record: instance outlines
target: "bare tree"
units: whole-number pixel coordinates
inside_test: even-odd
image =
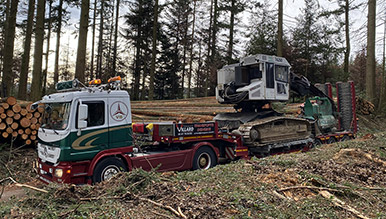
[[[44,33],[44,29],[45,7],[45,0],[38,0],[37,9],[36,20],[35,41],[34,54],[33,75],[31,89],[31,99],[34,101],[38,100],[41,98],[42,90],[42,82],[41,78],[42,72],[42,61],[43,49]]]
[[[26,34],[24,44],[24,52],[22,56],[22,62],[20,75],[18,93],[18,98],[24,100],[26,100],[27,96],[27,85],[29,66],[30,57],[31,43],[34,16],[35,8],[35,0],[29,0],[28,8],[28,12],[27,25]]]
[[[92,43],[91,54],[90,75],[90,79],[93,79],[94,77],[94,59],[95,47],[95,43],[96,25],[97,7],[97,0],[94,0],[93,16],[92,33]]]
[[[17,8],[19,1],[17,0],[12,0],[10,4],[10,8],[6,7],[8,8],[5,10],[9,10],[7,14],[6,21],[6,25],[4,51],[4,62],[2,84],[2,96],[9,96],[12,88],[12,84],[9,83],[13,80],[13,75],[12,71],[13,61],[14,46],[15,36],[16,18],[17,12]]]
[[[349,26],[350,24],[349,19],[350,1],[351,0],[345,0],[344,12],[345,14],[345,32],[346,44],[346,48],[344,56],[344,71],[345,75],[349,76],[349,60],[351,48],[350,45],[350,31]]]
[[[79,81],[83,82],[85,81],[85,77],[86,57],[87,39],[88,25],[89,13],[90,1],[88,0],[82,0],[81,7],[80,23],[79,28],[79,36],[78,41],[77,58],[76,63],[75,76]]]
[[[100,21],[98,45],[97,60],[97,65],[96,76],[97,78],[101,78],[102,71],[103,51],[103,40],[104,22],[104,0],[101,0],[100,14]]]
[[[190,43],[190,61],[189,65],[188,82],[188,92],[187,97],[190,98],[191,96],[191,82],[192,78],[193,60],[193,54],[194,46],[193,48],[194,43],[195,29],[195,23],[196,15],[195,17],[196,11],[196,4],[197,0],[193,0],[194,4],[193,8],[193,12],[192,31]]]
[[[376,88],[375,77],[376,73],[375,72],[376,70],[375,65],[376,67],[375,54],[375,42],[376,20],[375,21],[376,14],[376,0],[369,0],[368,3],[368,18],[367,45],[367,50],[366,73],[366,95],[370,101],[374,101],[376,97]]]
[[[153,100],[154,96],[154,82],[155,66],[157,51],[157,40],[158,20],[158,0],[155,0],[154,11],[153,29],[152,42],[152,54],[151,67],[150,74],[149,93],[149,100]]]
[[[279,0],[278,9],[278,24],[277,47],[277,56],[283,57],[283,0]]]
[[[61,0],[59,1],[58,12],[58,22],[56,40],[55,60],[54,81],[54,84],[58,83],[59,77],[59,63],[60,47],[61,29],[62,25],[63,11],[63,0]]]
[[[118,38],[119,16],[119,12],[120,0],[117,0],[116,5],[115,25],[114,31],[115,31],[114,35],[114,39],[113,56],[113,74],[115,75],[117,74],[116,70],[117,60],[117,52]],[[155,0],[157,1],[159,0]]]
[[[47,32],[46,50],[45,59],[45,69],[43,72],[43,87],[42,94],[45,95],[47,87],[47,80],[48,68],[48,64],[50,49],[51,27],[52,29],[52,0],[48,0],[49,2],[49,10]]]

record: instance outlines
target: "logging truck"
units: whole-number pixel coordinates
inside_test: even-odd
[[[304,78],[289,74],[289,66],[284,58],[260,55],[253,57],[253,62],[242,61],[238,65],[226,66],[218,72],[219,77],[216,95],[219,103],[235,103],[235,114],[220,114],[214,118],[214,121],[195,123],[163,122],[145,122],[133,123],[132,119],[129,93],[120,89],[120,77],[111,78],[107,84],[102,85],[100,80],[92,80],[87,87],[76,80],[56,84],[58,93],[47,95],[32,107],[45,107],[45,112],[38,133],[38,165],[39,179],[46,183],[55,182],[61,183],[90,184],[107,180],[119,172],[140,168],[145,170],[172,171],[207,169],[223,162],[294,151],[306,151],[316,144],[347,140],[355,136],[356,129],[355,106],[355,94],[352,83],[338,83],[338,108],[332,100],[331,84],[319,85],[324,92],[309,83]],[[289,85],[291,81],[291,89],[303,91],[314,90],[304,105],[303,114],[296,118],[280,114],[268,107],[264,107],[270,101],[283,101],[288,100]],[[257,90],[260,96],[256,95]]]

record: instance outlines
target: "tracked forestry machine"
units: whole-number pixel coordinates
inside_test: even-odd
[[[332,98],[331,84],[313,86],[305,77],[291,73],[289,64],[285,58],[259,54],[240,59],[239,63],[225,66],[218,71],[218,84],[216,88],[216,97],[219,103],[234,105],[235,112],[218,114],[214,119],[218,124],[219,128],[227,129],[234,134],[241,135],[246,146],[255,153],[269,153],[275,150],[289,149],[293,146],[312,143],[320,144],[326,142],[330,143],[339,140],[341,135],[346,138],[352,137],[351,131],[356,130],[355,105],[355,92],[352,82],[337,84],[339,110],[336,106]],[[300,96],[307,96],[302,115],[298,117],[290,117],[277,112],[271,108],[271,102],[288,101],[291,91]]]

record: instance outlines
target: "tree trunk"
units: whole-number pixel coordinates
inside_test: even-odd
[[[108,41],[107,54],[106,59],[108,60],[106,64],[106,65],[107,73],[106,71],[104,75],[103,73],[102,81],[108,81],[108,80],[112,75],[110,74],[114,73],[112,71],[112,58],[113,42],[114,24],[113,22],[114,18],[114,14],[115,0],[113,0],[111,7],[111,14],[108,16],[111,17],[111,25],[109,25],[110,30],[109,28],[108,33],[109,33],[108,37]]]
[[[49,0],[49,7],[48,28],[47,37],[45,62],[45,69],[43,73],[43,85],[42,96],[45,95],[47,87],[47,83],[48,65],[49,56],[50,42],[51,35],[52,17],[52,0]]]
[[[59,1],[58,18],[58,25],[56,41],[55,60],[54,80],[54,85],[58,83],[59,77],[59,64],[60,46],[61,30],[62,24],[62,20],[63,0],[61,0]]]
[[[228,51],[227,52],[227,60],[228,64],[231,64],[232,62],[233,47],[234,41],[234,30],[235,12],[235,4],[236,0],[231,0],[230,20],[229,33]]]
[[[193,51],[194,47],[193,46],[194,42],[195,28],[195,22],[196,4],[196,0],[192,0],[194,1],[193,14],[192,28],[192,32],[190,46],[190,61],[189,66],[188,83],[188,96],[186,97],[190,98],[191,96],[191,85],[192,73],[193,65],[192,67],[193,61]]]
[[[278,33],[277,38],[278,36],[277,43],[277,56],[282,57],[283,55],[283,0],[279,0],[278,11]]]
[[[140,68],[141,62],[141,40],[142,30],[141,25],[139,22],[137,28],[138,32],[137,33],[135,49],[136,49],[135,61],[134,76],[134,85],[133,83],[134,89],[134,100],[138,100],[139,98],[139,92],[140,80],[141,66]],[[142,3],[140,0],[139,7],[139,11],[142,11]]]
[[[369,0],[368,3],[368,21],[367,44],[367,50],[366,73],[366,95],[368,99],[372,102],[374,102],[376,97],[376,90],[375,75],[376,77],[375,70],[376,72],[375,63],[376,63],[375,58],[375,41],[376,19],[375,21],[376,13],[376,0]]]
[[[35,38],[34,57],[33,74],[32,72],[33,79],[32,77],[31,94],[31,99],[34,101],[41,99],[42,83],[41,77],[42,73],[42,58],[43,52],[44,30],[45,8],[45,0],[38,0],[37,9],[36,19]]]
[[[35,8],[35,0],[29,0],[28,9],[28,16],[26,33],[24,45],[24,52],[22,56],[22,62],[20,76],[19,82],[18,97],[19,99],[26,100],[27,98],[27,84],[30,58],[31,42],[33,28],[33,24]]]
[[[81,7],[80,23],[79,28],[79,34],[78,43],[77,56],[75,74],[75,78],[77,78],[80,82],[84,83],[85,79],[85,73],[84,75],[86,64],[86,57],[87,39],[88,25],[89,13],[90,1],[88,0],[82,0]]]
[[[104,14],[103,16],[104,8],[104,0],[101,0],[100,15],[100,23],[99,34],[98,45],[97,64],[96,78],[101,78],[102,71],[103,51],[103,42],[104,20]]]
[[[13,61],[14,46],[15,36],[16,18],[17,12],[17,8],[19,1],[20,0],[13,0],[10,4],[10,8],[6,8],[9,10],[9,16],[6,17],[6,23],[4,49],[4,63],[2,83],[2,95],[3,97],[8,96],[11,94],[12,84],[10,83],[13,79],[13,71],[12,73]]]
[[[186,23],[184,31],[183,48],[183,59],[182,68],[183,66],[182,72],[181,89],[181,93],[180,98],[184,98],[184,83],[185,83],[186,61],[187,43],[188,24],[188,18],[186,18]]]
[[[154,11],[153,29],[152,44],[152,56],[150,74],[149,93],[149,100],[153,100],[154,98],[154,80],[155,70],[155,66],[157,51],[157,40],[158,20],[158,0],[155,0]]]
[[[113,56],[113,73],[115,77],[117,74],[116,70],[117,56],[118,33],[118,29],[119,25],[118,26],[119,20],[119,12],[120,0],[117,0],[116,5],[115,25],[114,41]],[[155,0],[157,1],[159,0]]]
[[[199,97],[200,93],[203,93],[201,92],[200,91],[202,87],[202,83],[201,82],[202,78],[203,74],[202,76],[202,71],[200,67],[202,64],[202,45],[200,40],[199,42],[199,47],[198,62],[198,66],[199,66],[196,70],[197,79],[196,90],[196,97]],[[201,87],[199,86],[200,84],[201,86]]]
[[[386,96],[386,80],[385,75],[386,77],[385,70],[386,70],[385,68],[386,62],[385,64],[386,53],[385,49],[386,39],[386,20],[384,20],[384,25],[383,44],[383,51],[382,68],[381,89],[378,109],[379,111],[384,113],[385,115],[386,104],[385,100]],[[384,14],[385,14],[386,17],[386,11]]]
[[[93,18],[92,33],[92,41],[91,58],[90,75],[90,79],[93,79],[94,77],[94,62],[95,44],[95,40],[96,24],[97,6],[97,0],[94,0]]]
[[[349,77],[349,63],[350,49],[351,51],[350,44],[350,32],[349,25],[350,23],[349,18],[350,2],[349,0],[345,0],[345,8],[344,6],[345,14],[345,32],[346,44],[346,48],[344,56],[344,69],[345,79]]]
[[[206,79],[204,83],[204,96],[206,97],[208,94],[207,90],[208,90],[209,83],[209,79],[210,71],[211,70],[210,66],[212,63],[211,57],[211,53],[212,49],[211,50],[212,45],[211,41],[212,37],[213,20],[214,1],[218,2],[216,1],[218,0],[211,0],[210,16],[210,20],[208,34],[208,41],[207,48],[208,46],[207,57],[207,66],[205,79]]]

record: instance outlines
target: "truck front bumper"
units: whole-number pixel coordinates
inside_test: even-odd
[[[87,171],[89,163],[88,161],[78,162],[61,162],[57,165],[53,165],[45,163],[38,159],[38,169],[39,179],[43,182],[48,184],[52,182],[63,183],[83,184],[87,183]]]

